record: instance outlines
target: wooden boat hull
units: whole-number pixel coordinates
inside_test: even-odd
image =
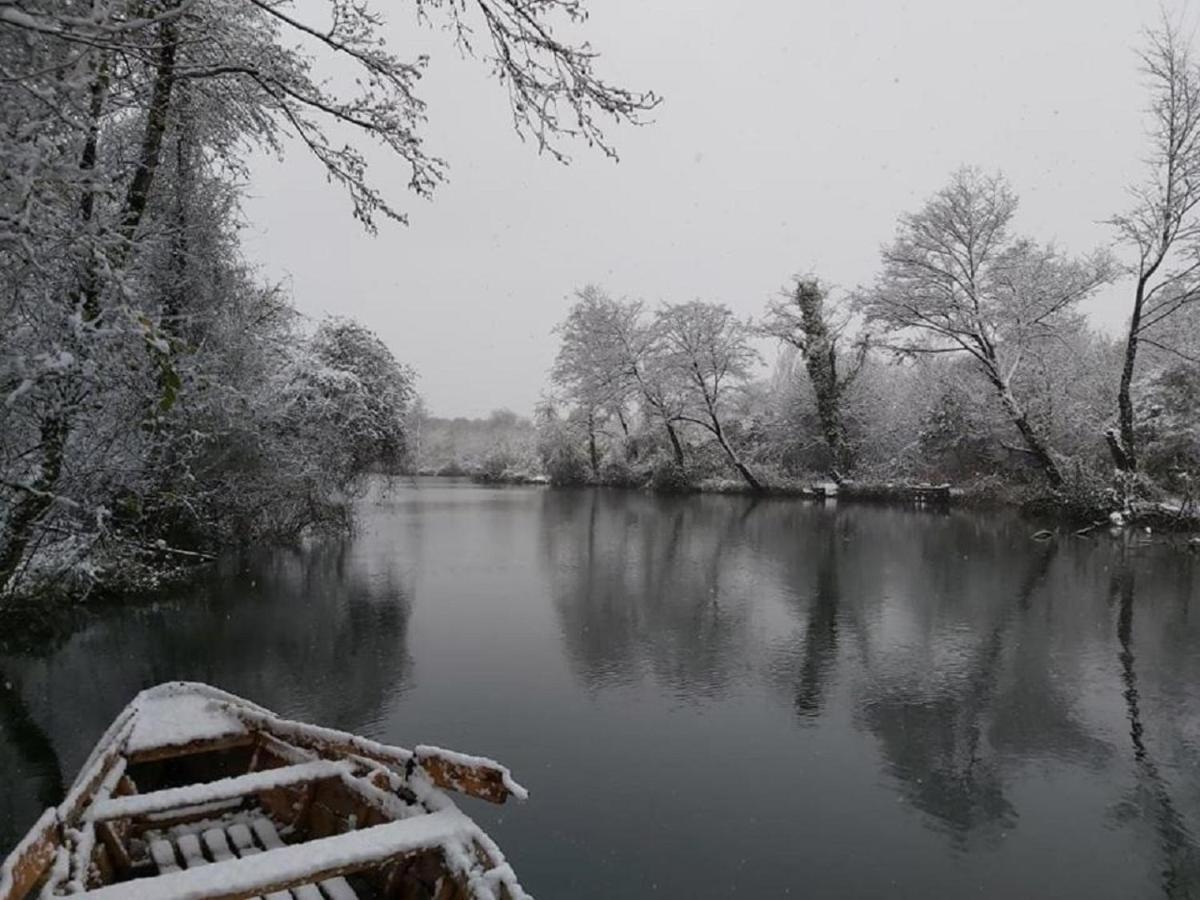
[[[445,791],[455,791],[499,803],[528,796],[504,767],[490,760],[419,745],[412,750],[384,745],[347,733],[287,720],[240,698],[201,684],[172,682],[141,693],[101,738],[62,804],[46,811],[0,868],[0,900],[76,893],[95,900],[237,900],[262,896],[272,900],[417,900],[424,897],[440,900],[520,900],[528,897],[493,841],[450,800]]]

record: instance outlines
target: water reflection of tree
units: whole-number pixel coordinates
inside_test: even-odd
[[[1115,566],[1110,581],[1110,597],[1117,602],[1117,621],[1118,655],[1125,706],[1137,777],[1132,797],[1123,805],[1136,811],[1136,817],[1152,821],[1162,857],[1163,867],[1161,874],[1163,894],[1170,899],[1200,897],[1200,856],[1185,822],[1175,803],[1168,784],[1147,745],[1142,705],[1139,690],[1133,639],[1136,573],[1123,552],[1119,565]]]
[[[785,594],[790,611],[802,625],[802,634],[792,636],[774,646],[769,663],[769,678],[790,694],[796,714],[805,722],[815,722],[823,711],[830,681],[835,673],[839,649],[839,617],[854,615],[853,603],[843,608],[840,570],[843,543],[846,537],[848,519],[840,519],[827,510],[806,521],[779,522],[777,510],[771,510],[760,522],[756,537],[779,567],[780,581],[790,589]],[[782,533],[796,542],[790,546],[776,546]]]
[[[874,678],[861,704],[862,722],[879,738],[888,768],[910,803],[945,828],[956,843],[964,846],[972,835],[994,837],[1015,825],[1016,811],[1005,790],[1002,746],[1020,752],[1012,743],[1024,737],[1037,741],[1044,726],[1067,740],[1087,742],[1089,737],[1071,721],[1066,702],[1047,702],[1030,711],[1006,701],[1005,694],[1029,695],[1021,680],[1045,671],[1045,664],[1005,666],[1005,651],[1015,627],[1030,609],[1032,598],[1046,577],[1057,552],[1057,544],[1047,544],[1030,560],[1015,591],[1015,603],[995,594],[997,584],[1004,585],[1002,564],[992,572],[989,565],[960,583],[959,592],[974,590],[993,592],[993,623],[975,647],[965,650],[965,659],[950,672],[932,668],[909,680]],[[1039,722],[1006,733],[1002,710],[1007,709],[1017,716],[1039,715]],[[1036,690],[1054,693],[1053,685],[1039,683]]]
[[[0,754],[25,752],[10,727],[12,712],[40,726],[41,742],[55,749],[65,771],[73,773],[109,722],[139,689],[164,681],[178,679],[207,681],[289,715],[337,727],[370,732],[381,719],[389,698],[405,688],[412,667],[406,639],[411,604],[401,576],[392,570],[372,573],[343,547],[331,547],[271,554],[245,565],[230,563],[200,583],[157,605],[115,609],[43,656],[23,655],[0,659],[0,665],[21,683],[20,705],[1,703]],[[40,810],[42,788],[15,785],[17,813],[12,827],[27,826]]]
[[[553,581],[554,600],[570,662],[579,677],[592,688],[627,683],[647,672],[678,696],[713,696],[723,694],[736,673],[746,668],[746,599],[735,578],[738,567],[731,562],[742,539],[742,526],[755,501],[745,498],[719,497],[664,500],[627,492],[546,492],[541,520],[543,549]]]
[[[804,717],[813,717],[820,713],[827,679],[836,662],[838,646],[838,615],[840,600],[838,569],[838,548],[841,542],[833,528],[826,530],[823,546],[817,554],[814,598],[807,618],[804,638],[802,662],[797,682],[794,705],[798,714]]]
[[[0,668],[0,772],[5,772],[5,783],[0,792],[0,810],[0,822],[13,821],[18,810],[6,808],[9,803],[15,804],[19,802],[12,791],[19,782],[24,785],[42,807],[56,804],[62,799],[64,788],[62,772],[57,753],[50,739],[32,714],[22,695],[20,687],[4,670]],[[0,852],[6,845],[6,841],[0,839]],[[4,837],[0,828],[0,838]]]

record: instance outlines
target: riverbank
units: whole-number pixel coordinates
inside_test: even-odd
[[[1030,535],[1053,534],[1080,536],[1131,533],[1184,537],[1190,549],[1200,549],[1200,518],[1193,507],[1178,503],[1136,501],[1119,508],[1097,502],[1097,498],[1048,494],[1030,485],[1000,485],[994,480],[958,485],[892,481],[835,483],[794,479],[776,479],[755,490],[741,480],[709,477],[692,481],[653,473],[644,479],[634,477],[558,485],[541,472],[507,471],[499,475],[471,475],[470,482],[480,486],[531,486],[563,489],[601,487],[622,492],[660,496],[721,495],[799,500],[826,505],[845,504],[906,507],[940,513],[952,509],[1021,513],[1030,518]],[[111,572],[83,587],[59,581],[40,584],[36,590],[0,599],[0,652],[14,641],[53,642],[76,631],[89,614],[109,606],[136,603],[140,598],[152,603],[164,590],[189,581],[195,573],[211,567],[212,561],[198,555],[195,565],[183,565],[177,557],[164,556],[118,574]],[[433,480],[466,480],[461,476],[421,476]]]
[[[1087,533],[1100,528],[1134,528],[1178,534],[1200,533],[1200,509],[1188,502],[1139,499],[1117,504],[1113,493],[1099,490],[1080,491],[1074,485],[1053,493],[1034,485],[1000,485],[989,479],[963,485],[900,481],[824,482],[790,478],[769,481],[756,488],[739,479],[723,478],[688,479],[675,473],[647,472],[644,478],[631,477],[632,473],[623,472],[621,478],[601,478],[556,485],[548,475],[524,471],[470,475],[472,482],[482,485],[536,485],[556,487],[600,487],[666,494],[735,494],[760,497],[796,498],[818,502],[843,502],[935,508],[956,506],[977,509],[1013,509]]]

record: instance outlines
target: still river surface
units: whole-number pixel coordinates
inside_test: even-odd
[[[400,744],[430,743],[495,757],[509,765],[533,795],[524,806],[463,803],[498,840],[530,892],[539,898],[848,897],[1142,898],[1200,897],[1200,557],[1172,547],[1109,537],[1031,541],[1031,523],[1007,515],[909,510],[716,496],[662,499],[634,492],[497,488],[432,480],[399,484],[365,501],[358,533],[338,546],[246,554],[153,605],[109,610],[63,643],[0,657],[0,856],[61,791],[107,724],[138,689],[172,678],[208,681],[286,714]]]

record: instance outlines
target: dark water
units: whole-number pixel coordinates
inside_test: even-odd
[[[208,681],[291,715],[402,744],[433,743],[504,760],[533,793],[524,806],[467,806],[500,841],[529,890],[540,898],[689,897],[1200,897],[1200,594],[1196,554],[1106,537],[1032,542],[1030,524],[1008,516],[853,507],[834,510],[798,502],[725,497],[661,499],[635,493],[481,488],[432,481],[398,488],[364,508],[361,533],[340,547],[262,554],[224,567],[156,606],[114,611],[60,645],[0,661],[0,852],[58,795],[106,724],[137,689],[174,677]]]

